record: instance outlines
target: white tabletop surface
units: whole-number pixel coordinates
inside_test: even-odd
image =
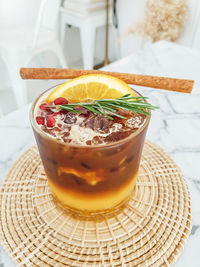
[[[148,44],[139,52],[133,54],[106,67],[107,70],[142,74],[147,74],[183,78],[190,78],[195,80],[195,86],[192,94],[175,93],[162,90],[146,88],[134,87],[145,95],[149,97],[149,102],[160,107],[160,110],[154,111],[148,131],[147,138],[166,150],[180,167],[187,181],[191,195],[192,201],[192,206],[193,228],[190,236],[182,254],[174,266],[177,267],[196,267],[200,266],[200,170],[200,52],[163,41],[152,45]],[[29,121],[29,112],[30,104],[0,119],[0,180],[2,181],[12,163],[20,156],[22,152],[32,146],[35,142]],[[10,267],[15,265],[1,248],[0,267]]]

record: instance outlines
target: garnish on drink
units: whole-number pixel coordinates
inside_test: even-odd
[[[61,85],[56,88],[41,95],[35,102],[32,113],[32,123],[35,135],[50,187],[57,200],[67,207],[84,212],[96,212],[113,209],[120,205],[130,196],[135,184],[143,145],[146,132],[150,117],[150,111],[157,108],[146,102],[146,99],[130,88],[127,84],[120,80],[106,75],[96,74],[94,75],[88,75],[79,77]]]
[[[154,109],[158,108],[150,104],[143,101],[148,98],[146,98],[141,96],[135,97],[137,96],[132,96],[129,94],[125,95],[122,96],[122,97],[114,99],[103,99],[95,100],[91,102],[85,102],[68,103],[68,101],[64,98],[59,98],[54,101],[57,110],[63,109],[68,111],[74,113],[74,114],[91,112],[94,116],[100,114],[112,120],[114,120],[113,116],[119,117],[120,118],[127,119],[127,117],[120,115],[120,110],[123,111],[128,111],[131,113],[135,114],[139,114],[150,115],[150,113],[146,110],[149,109],[155,110]],[[55,106],[51,106],[52,109]]]
[[[103,75],[96,75],[94,77],[90,75],[88,76],[83,76],[78,79],[81,83],[77,84],[77,78],[74,87],[69,84],[74,82],[73,80],[68,83],[61,85],[48,96],[44,103],[40,104],[39,108],[37,112],[36,121],[40,125],[42,130],[62,141],[74,144],[89,145],[93,145],[110,142],[110,140],[117,141],[126,137],[141,127],[144,122],[146,115],[150,115],[150,111],[157,108],[146,102],[146,98],[141,96],[135,96],[132,90],[125,84],[119,80],[118,88],[120,88],[121,92],[115,89],[111,89],[107,86],[117,82],[117,79]],[[116,98],[105,98],[101,99],[100,97],[108,97],[111,92],[112,96],[121,94],[126,91],[129,93]],[[101,80],[108,83],[90,82],[84,83],[88,78],[90,79]],[[95,88],[96,90],[96,98],[99,97],[99,99],[95,99]],[[74,102],[78,100],[82,102]],[[78,137],[77,133],[81,133]],[[81,94],[83,95],[78,94],[82,90]],[[66,94],[69,97],[66,99]],[[57,97],[59,93],[61,96]],[[84,139],[82,135],[86,138]]]

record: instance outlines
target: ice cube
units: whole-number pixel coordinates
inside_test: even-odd
[[[134,128],[136,129],[140,127],[143,123],[144,121],[144,117],[140,115],[139,116],[135,116],[130,118],[125,122],[125,126],[129,128],[134,129]]]
[[[77,119],[77,115],[71,112],[68,112],[65,116],[64,122],[67,124],[72,124],[76,123]]]
[[[97,132],[104,133],[108,133],[109,131],[110,122],[108,118],[107,118],[102,115],[99,115],[95,116],[91,116],[84,122],[84,126],[90,128],[95,131]]]
[[[122,127],[123,125],[119,123],[114,123],[111,128],[111,132],[115,132],[119,131]]]
[[[100,136],[96,136],[92,139],[91,144],[91,145],[95,145],[102,144],[104,139],[104,138]]]

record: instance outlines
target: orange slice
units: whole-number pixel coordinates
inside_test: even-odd
[[[55,99],[59,97],[63,97],[67,98],[71,102],[83,102],[87,100],[104,99],[108,99],[121,97],[121,96],[126,94],[130,94],[134,96],[133,90],[126,83],[119,79],[108,75],[100,74],[92,74],[88,75],[84,75],[77,78],[71,80],[60,85],[49,94],[46,100],[48,103],[52,103]]]

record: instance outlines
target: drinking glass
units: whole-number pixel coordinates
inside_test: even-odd
[[[135,186],[139,168],[142,151],[146,133],[150,118],[150,115],[147,116],[144,123],[140,128],[124,139],[119,141],[105,144],[95,145],[76,145],[60,141],[44,133],[37,124],[34,118],[35,109],[39,100],[44,94],[37,98],[32,107],[30,115],[31,122],[39,151],[47,178],[49,186],[54,197],[58,204],[73,211],[84,214],[91,214],[102,213],[112,211],[117,209],[128,200]],[[135,95],[139,95],[134,89]]]

